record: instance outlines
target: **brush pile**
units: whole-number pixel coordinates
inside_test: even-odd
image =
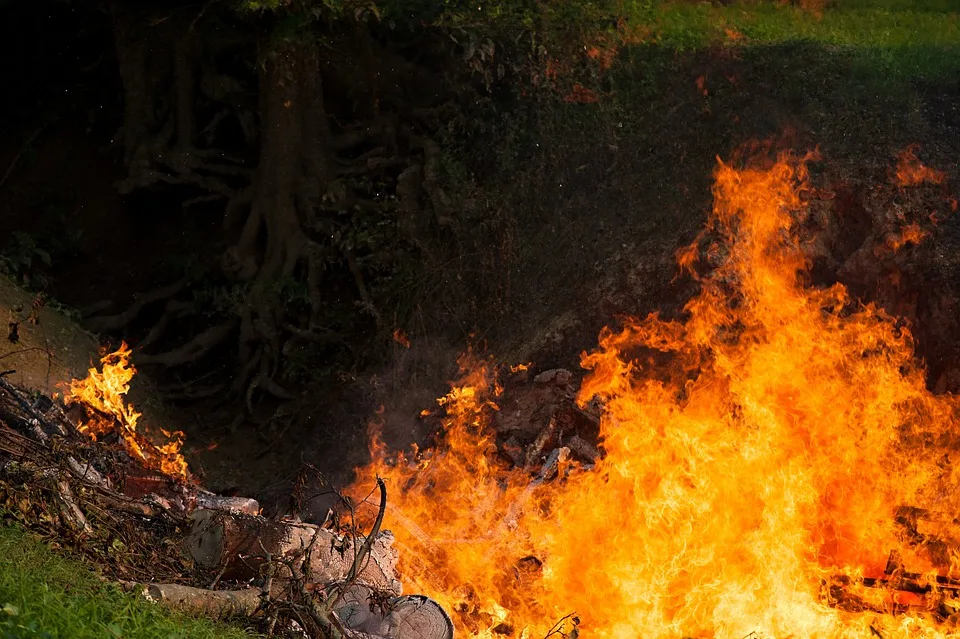
[[[253,499],[220,496],[203,489],[186,471],[172,475],[151,467],[147,438],[123,430],[123,412],[119,417],[82,403],[64,404],[45,395],[24,392],[0,376],[0,513],[101,565],[105,576],[166,605],[215,618],[244,617],[250,626],[273,635],[344,639],[453,639],[451,620],[438,604],[423,596],[404,596],[395,571],[398,559],[391,532],[379,530],[386,503],[386,488],[380,483],[379,518],[367,534],[333,516],[322,526],[289,519],[271,520],[259,515],[260,505]],[[92,412],[98,421],[113,420],[121,426],[94,439],[88,431]]]

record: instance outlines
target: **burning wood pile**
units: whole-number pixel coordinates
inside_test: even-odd
[[[402,586],[396,575],[397,554],[390,531],[381,530],[382,513],[386,507],[386,487],[380,483],[379,517],[367,536],[350,526],[317,525],[289,519],[266,519],[254,499],[220,496],[203,489],[194,481],[180,452],[182,433],[163,433],[170,441],[158,446],[136,429],[140,415],[123,400],[133,374],[127,346],[103,357],[101,370],[91,369],[88,378],[71,383],[63,404],[44,395],[24,393],[0,376],[0,505],[30,527],[39,527],[70,542],[97,561],[127,587],[168,605],[217,618],[243,615],[274,634],[292,632],[303,637],[382,639],[451,639],[453,630],[449,617],[437,603],[424,596],[401,596]]]

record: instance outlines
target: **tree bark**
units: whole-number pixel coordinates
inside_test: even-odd
[[[199,49],[199,43],[191,22],[182,20],[182,34],[174,37],[173,45],[174,55],[174,83],[176,118],[176,143],[179,150],[187,150],[193,148],[196,135],[196,121],[195,116],[197,76],[197,57]]]
[[[160,127],[160,119],[155,101],[159,79],[158,66],[163,57],[152,50],[150,44],[156,40],[155,33],[151,33],[148,25],[151,21],[148,9],[126,3],[121,0],[114,0],[110,5],[117,56],[123,89],[124,107],[122,136],[123,160],[128,169],[146,160],[139,157],[148,140]]]
[[[328,156],[330,134],[323,102],[319,57],[315,47],[307,43],[283,43],[272,48],[262,58],[259,73],[261,128],[261,148],[259,165],[255,182],[252,210],[236,247],[246,278],[254,276],[257,285],[263,289],[280,277],[290,277],[303,257],[308,243],[302,224],[315,214],[320,197],[329,179],[330,172]],[[257,260],[257,247],[262,237],[263,257]],[[251,258],[260,263],[253,270],[249,266]]]

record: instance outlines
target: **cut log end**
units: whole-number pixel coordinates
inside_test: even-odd
[[[372,589],[361,585],[355,585],[342,595],[342,599],[336,610],[337,616],[346,629],[380,639],[453,639],[454,630],[452,620],[443,608],[435,601],[426,596],[414,595],[392,598],[382,606],[375,603]]]

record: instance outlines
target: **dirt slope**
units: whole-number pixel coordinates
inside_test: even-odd
[[[15,370],[6,378],[19,386],[49,393],[58,391],[61,384],[75,377],[83,377],[91,364],[97,361],[98,345],[94,337],[61,312],[44,305],[35,313],[39,322],[34,323],[30,321],[36,296],[23,290],[5,278],[0,278],[0,314],[4,319],[4,334],[0,344],[0,370]],[[11,324],[16,324],[16,341],[12,341]]]

